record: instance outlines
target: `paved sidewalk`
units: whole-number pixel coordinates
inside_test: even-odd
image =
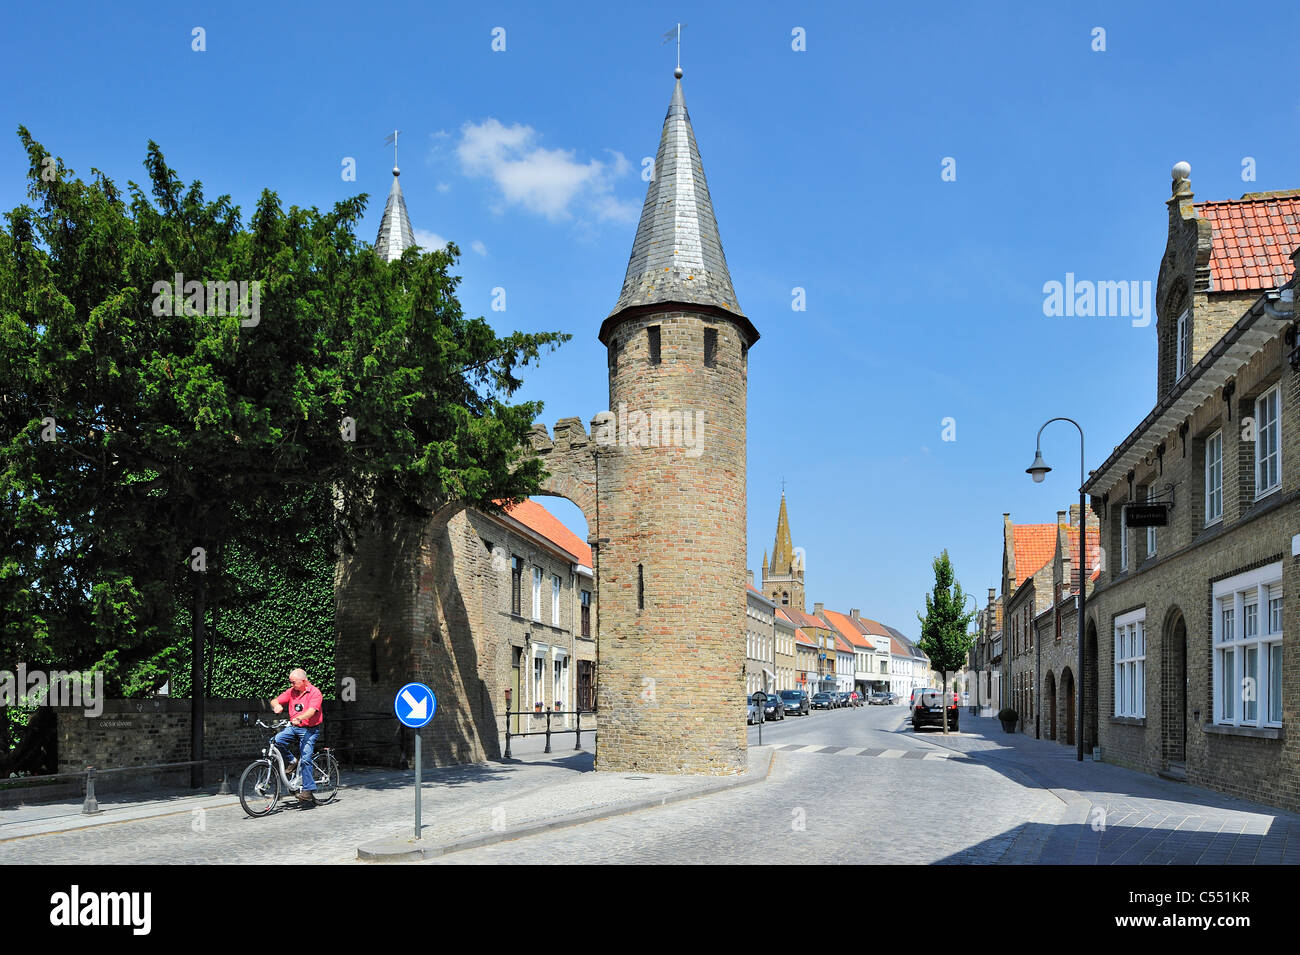
[[[389,770],[344,770],[343,787],[334,803],[304,811],[291,800],[266,818],[250,819],[238,804],[238,797],[181,790],[120,795],[98,816],[81,815],[81,800],[0,809],[0,864],[141,864],[261,864],[273,857],[283,863],[356,863],[362,845],[374,861],[399,861],[411,851],[413,841],[413,772]],[[591,752],[525,753],[512,760],[426,770],[422,796],[421,858],[662,805],[764,780],[771,768],[772,747],[750,748],[750,771],[734,777],[593,773]]]
[[[1300,864],[1300,815],[1102,762],[1077,761],[1075,747],[1004,732],[996,719],[961,714],[961,734],[922,733],[917,739],[949,750],[1052,793],[1061,803],[1055,819],[1033,818],[1026,824],[1001,861],[1015,864]]]

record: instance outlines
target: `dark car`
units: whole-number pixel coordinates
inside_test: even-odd
[[[835,703],[831,694],[826,692],[820,692],[811,697],[811,709],[831,709],[835,707]]]
[[[800,715],[805,716],[810,714],[811,705],[807,693],[800,690],[783,690],[778,693],[782,701],[787,715]]]
[[[838,704],[841,708],[850,707],[852,703],[849,692],[845,691],[841,691],[836,694],[838,700]]]
[[[959,718],[958,695],[954,692],[946,693],[938,689],[917,690],[913,698],[912,725],[914,732],[919,732],[922,725],[936,725],[942,727],[944,722],[945,699],[947,704],[947,723],[949,730],[957,731]]]
[[[780,704],[780,700],[778,696],[774,694],[764,694],[765,698],[761,702],[763,712],[765,720],[778,720],[784,718],[784,708]],[[751,694],[751,701],[759,701],[759,693]]]
[[[785,717],[785,706],[779,694],[775,692],[768,694],[763,706],[766,720],[783,720]]]

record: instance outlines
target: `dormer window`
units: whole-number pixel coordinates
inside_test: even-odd
[[[1179,317],[1177,322],[1176,367],[1175,381],[1179,381],[1186,373],[1190,364],[1190,344],[1189,321],[1189,311],[1185,310]]]

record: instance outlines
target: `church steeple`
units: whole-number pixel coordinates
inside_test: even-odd
[[[793,560],[793,549],[789,527],[785,496],[783,491],[781,499],[775,542],[770,566],[773,573],[786,574],[790,573]]]
[[[680,66],[675,72],[677,78],[662,133],[619,300],[603,324],[599,338],[608,345],[609,334],[621,313],[636,307],[680,303],[720,311],[739,325],[752,346],[759,334],[740,309],[727,266],[700,155],[683,95]]]
[[[765,553],[762,576],[764,594],[781,604],[791,605],[803,612],[805,592],[803,561],[793,548],[785,496],[782,491],[775,542],[770,564]]]
[[[400,170],[394,165],[392,184],[374,248],[377,254],[390,262],[400,258],[405,249],[415,245],[413,231],[399,182]]]

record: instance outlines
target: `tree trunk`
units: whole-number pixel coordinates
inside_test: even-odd
[[[192,611],[192,644],[191,689],[192,705],[191,760],[195,761],[191,767],[191,787],[197,789],[203,785],[204,731],[204,643],[204,630],[206,569],[195,572],[194,597]]]
[[[947,686],[947,671],[942,671],[942,682],[943,688],[942,693],[941,704],[943,708],[943,734],[947,736],[949,732],[948,725],[948,719],[947,714],[948,708],[946,704]]]

